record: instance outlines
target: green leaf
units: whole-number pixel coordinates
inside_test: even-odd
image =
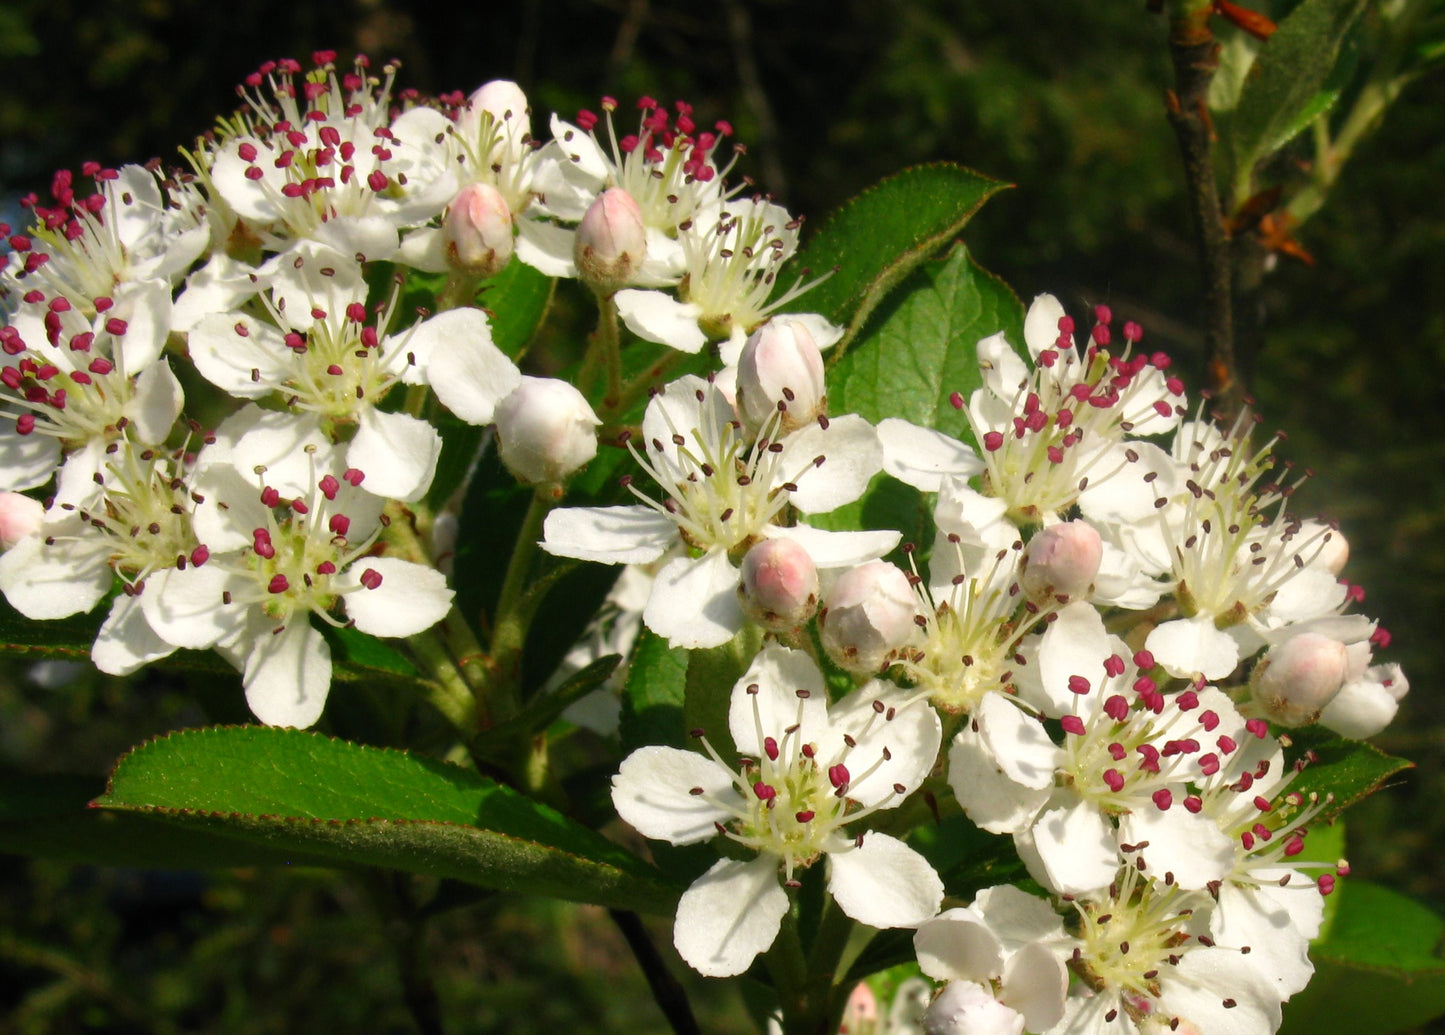
[[[481,285],[478,303],[489,312],[494,344],[514,361],[522,356],[543,319],[551,302],[555,281],[514,257],[504,270]]]
[[[838,348],[841,353],[859,332],[878,303],[916,267],[959,232],[988,198],[1009,186],[957,165],[942,163],[909,168],[862,192],[835,211],[794,261],[796,268],[807,268],[815,275],[836,271],[805,294],[790,309],[819,313],[846,330]]]
[[[273,851],[295,851],[342,866],[372,865],[457,879],[485,887],[647,911],[668,911],[676,894],[657,871],[590,830],[500,784],[459,767],[399,751],[362,746],[298,730],[263,727],[224,727],[180,732],[150,742],[129,753],[118,764],[97,806],[142,815]]]
[[[620,733],[624,750],[629,752],[648,743],[683,747],[685,740],[684,712],[688,665],[688,650],[669,647],[665,639],[644,628],[638,638],[624,688]]]
[[[1399,893],[1360,880],[1348,879],[1337,885],[1338,908],[1326,938],[1311,947],[1310,954],[1317,970],[1309,986],[1285,1004],[1282,1035],[1380,1035],[1412,1029],[1445,1012],[1445,961],[1437,952],[1445,926],[1444,919]]]
[[[1337,815],[1350,805],[1376,791],[1391,776],[1413,767],[1413,763],[1386,755],[1369,744],[1344,739],[1318,726],[1291,732],[1290,738],[1295,746],[1292,756],[1298,757],[1312,751],[1311,762],[1289,787],[1291,791],[1334,797],[1332,804],[1321,812],[1320,819],[1325,820]]]
[[[51,621],[34,621],[16,612],[7,601],[0,599],[0,651],[6,654],[29,655],[35,660],[87,660],[91,647],[104,616],[104,611],[98,608],[89,615],[78,615]]]
[[[902,289],[881,308],[868,331],[828,372],[829,408],[834,412],[857,412],[874,423],[886,417],[897,417],[971,441],[966,417],[950,403],[951,394],[958,391],[965,398],[982,383],[976,353],[978,340],[1002,330],[1016,346],[1022,341],[1023,306],[1008,286],[976,264],[960,243],[941,261],[924,264],[910,275]]]
[[[89,807],[89,802],[104,790],[104,781],[96,777],[73,775],[17,776],[0,776],[0,852],[80,864],[167,869],[224,868],[257,865],[330,865],[325,859],[303,853],[259,845],[243,845],[229,837],[200,830],[185,830],[142,814],[110,812]]]
[[[1304,0],[1283,20],[1258,55],[1246,79],[1227,136],[1233,159],[1237,201],[1246,197],[1254,165],[1283,146],[1309,122],[1302,116],[1314,105],[1333,70],[1343,41],[1365,4],[1365,0]]]

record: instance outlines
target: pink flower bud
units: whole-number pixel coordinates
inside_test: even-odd
[[[821,352],[805,325],[797,321],[780,318],[765,323],[746,341],[738,362],[737,390],[739,410],[748,429],[756,431],[781,410],[782,431],[786,433],[812,422],[826,412],[826,392]]]
[[[581,220],[575,237],[574,256],[580,278],[601,295],[611,295],[632,280],[646,258],[647,246],[646,230],[638,204],[628,192],[620,188],[611,188],[602,192],[593,202]]]
[[[1348,672],[1348,658],[1345,644],[1318,633],[1305,632],[1294,636],[1272,648],[1256,666],[1250,680],[1253,698],[1273,721],[1288,728],[1316,722],[1320,713],[1337,695]]]
[[[1103,549],[1100,534],[1089,524],[1081,519],[1045,527],[1035,534],[1027,545],[1021,582],[1026,593],[1033,599],[1056,598],[1073,599],[1086,597],[1100,567]]]
[[[820,617],[822,642],[829,656],[842,667],[858,674],[876,674],[914,634],[917,600],[906,574],[894,565],[881,561],[872,561],[844,572],[833,584]]]
[[[817,608],[819,597],[819,582],[816,567],[807,550],[791,539],[778,538],[765,540],[753,546],[744,557],[741,566],[741,582],[738,591],[745,614],[773,633],[792,631],[811,619]]]
[[[555,379],[524,376],[520,385],[497,405],[495,415],[500,457],[510,472],[523,483],[534,484],[562,482],[596,454],[596,427],[601,423],[581,393],[569,383]]]
[[[443,227],[447,263],[454,269],[474,277],[488,278],[502,271],[511,259],[514,245],[512,216],[508,204],[496,187],[478,182],[462,189],[455,198],[446,215]]]
[[[8,550],[39,527],[43,520],[44,508],[40,502],[15,492],[0,492],[0,550]]]
[[[879,1010],[876,996],[866,982],[860,982],[851,992],[844,1011],[840,1032],[869,1032],[875,1030],[879,1017]]]

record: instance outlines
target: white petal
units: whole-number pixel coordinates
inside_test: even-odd
[[[975,710],[974,717],[980,735],[996,764],[1012,781],[1033,791],[1053,787],[1056,772],[1063,758],[1062,752],[1050,740],[1041,722],[1028,714],[1001,695],[992,693],[984,696]]]
[[[892,797],[884,807],[897,807],[920,785],[936,764],[942,736],[942,723],[936,711],[921,700],[905,705],[906,696],[890,683],[875,679],[834,704],[829,711],[829,723],[838,734],[838,749],[843,748],[842,735],[845,730],[855,741],[848,753],[848,766],[855,776],[868,775],[850,785],[849,796],[865,807],[876,806]],[[873,707],[875,700],[886,709],[880,713]],[[818,745],[825,755],[825,742]]]
[[[126,321],[126,329],[115,348],[118,364],[128,375],[137,375],[153,364],[160,355],[171,329],[171,286],[166,280],[132,282],[100,323],[116,318]]]
[[[1097,610],[1087,602],[1077,601],[1059,609],[1057,619],[1049,625],[1039,641],[1037,667],[1043,699],[1031,701],[1053,717],[1074,713],[1079,699],[1069,688],[1069,679],[1077,674],[1089,680],[1091,687],[1098,687],[1106,675],[1103,665],[1115,648]]]
[[[231,462],[244,478],[257,478],[250,491],[257,494],[261,483],[276,488],[283,498],[309,497],[315,488],[317,471],[326,469],[334,448],[321,430],[319,419],[312,414],[260,410],[254,404],[245,408],[222,424],[217,435],[244,427],[244,433],[233,439]],[[258,469],[264,469],[264,476],[257,474]]]
[[[1051,1029],[1063,1016],[1065,997],[1069,982],[1069,974],[1061,956],[1040,944],[1034,943],[1024,947],[1009,960],[1004,971],[1000,1001],[1024,1015],[1027,1031],[1042,1032]]]
[[[1148,873],[1159,875],[1173,874],[1172,882],[1188,890],[1200,890],[1227,877],[1235,861],[1235,844],[1207,814],[1190,812],[1177,804],[1165,811],[1143,802],[1140,807],[1120,818],[1118,834],[1120,844],[1132,846],[1147,843],[1147,848],[1135,854],[1146,860]],[[1179,791],[1175,797],[1182,798],[1185,792]]]
[[[358,430],[347,451],[347,465],[365,472],[365,488],[376,495],[409,502],[420,499],[430,486],[441,449],[441,437],[429,423],[404,413],[387,413],[368,407],[361,411]]]
[[[61,460],[59,441],[51,436],[38,434],[21,435],[16,430],[13,420],[5,420],[0,428],[0,489],[7,491],[20,491],[42,485],[52,477]]]
[[[575,231],[556,226],[550,223],[524,217],[516,222],[518,233],[515,249],[517,259],[549,277],[562,278],[577,278],[577,272],[574,259],[575,241]]]
[[[106,459],[105,451],[107,444],[103,438],[92,438],[66,457],[56,476],[56,489],[51,508],[62,507],[67,504],[82,508],[97,500],[101,492],[96,479]]]
[[[204,266],[190,275],[174,304],[172,312],[172,329],[181,332],[192,330],[207,316],[237,309],[263,287],[255,268],[220,252],[210,258]]]
[[[1279,998],[1284,999],[1305,988],[1315,970],[1308,957],[1309,932],[1317,933],[1325,901],[1308,877],[1279,869],[1277,879],[1290,875],[1293,888],[1282,888],[1265,882],[1254,888],[1225,881],[1218,890],[1218,907],[1211,916],[1211,934],[1219,945],[1233,947],[1249,947],[1251,960],[1274,982]],[[1251,876],[1264,882],[1272,871],[1256,871]]]
[[[655,745],[641,748],[627,757],[612,780],[612,799],[619,816],[646,837],[683,845],[706,841],[717,834],[716,824],[730,819],[734,813],[724,803],[742,803],[742,796],[733,785],[734,773],[700,753]],[[692,794],[693,788],[702,788],[703,794]]]
[[[945,911],[921,925],[914,936],[915,953],[920,967],[928,976],[940,981],[962,980],[983,983],[999,977],[1002,973],[1004,958],[1003,945],[973,909],[955,907]]]
[[[445,236],[440,227],[422,227],[408,233],[402,239],[401,244],[393,258],[395,262],[426,272],[443,273],[449,270],[445,248]]]
[[[434,568],[390,557],[363,557],[354,562],[337,577],[337,587],[343,594],[347,614],[361,631],[377,636],[404,637],[420,633],[445,617],[451,606],[453,591],[446,585],[446,577]],[[361,581],[369,570],[381,576],[381,582],[373,589],[365,588]]]
[[[755,657],[744,674],[733,687],[729,713],[729,729],[736,749],[741,755],[758,756],[764,751],[763,740],[769,736],[781,739],[782,731],[797,724],[800,739],[805,742],[813,741],[830,728],[826,688],[821,672],[807,653],[770,643]],[[755,693],[747,692],[754,684],[758,688]]]
[[[809,332],[818,348],[825,351],[840,340],[844,333],[844,329],[832,323],[822,316],[814,313],[787,313],[787,319],[803,324]]]
[[[767,538],[784,538],[796,542],[807,551],[815,566],[819,568],[852,567],[880,558],[893,549],[901,539],[901,533],[890,530],[836,531],[814,528],[801,524],[784,528],[771,526],[764,530]]]
[[[190,355],[197,369],[207,380],[231,394],[243,398],[260,398],[277,389],[290,373],[286,348],[277,330],[247,315],[222,312],[207,316],[192,329],[188,338]]]
[[[227,571],[221,564],[209,562],[201,566],[190,566],[183,570],[173,569],[153,575],[140,599],[150,625],[163,639],[180,647],[204,649],[236,631],[246,621],[246,608],[239,604],[224,604],[225,594],[244,592],[250,585],[244,576]]]
[[[1233,948],[1194,948],[1184,954],[1177,967],[1164,967],[1160,976],[1161,1004],[1167,1012],[1189,1019],[1196,1029],[1209,1035],[1253,1035],[1277,1031],[1281,1022],[1280,1000],[1269,978],[1251,956],[1242,954]]]
[[[446,311],[415,324],[399,335],[388,337],[383,346],[395,357],[392,364],[401,367],[404,382],[410,384],[425,384],[433,358],[438,354],[451,349],[469,350],[484,342],[489,346],[495,346],[486,313],[476,309],[459,309]],[[503,369],[500,375],[505,381],[510,376]],[[404,346],[404,352],[399,355],[396,350]],[[496,361],[489,353],[490,361]]]
[[[944,892],[942,881],[924,857],[900,840],[875,831],[864,835],[862,846],[828,853],[828,889],[846,915],[875,928],[916,927],[937,914]]]
[[[653,632],[668,639],[672,646],[692,648],[718,646],[730,640],[745,624],[737,592],[740,576],[723,550],[714,550],[699,558],[678,558],[669,562],[658,574],[642,619]]]
[[[887,418],[879,422],[877,433],[883,449],[883,468],[888,474],[924,492],[938,492],[946,475],[969,477],[983,471],[983,464],[971,448],[951,436],[898,418]]]
[[[983,917],[989,928],[1005,947],[1006,952],[1012,954],[1035,942],[1056,946],[1070,943],[1059,915],[1047,902],[1012,885],[1000,885],[981,890],[976,897],[972,908]]]
[[[757,955],[771,947],[788,907],[788,897],[778,882],[776,861],[765,855],[747,863],[724,859],[715,864],[684,893],[679,901],[674,930],[674,943],[681,957],[700,974],[712,977],[734,976],[746,970]]]
[[[1117,873],[1120,862],[1113,830],[1096,806],[1088,802],[1065,802],[1042,810],[1031,830],[1031,842],[1048,878],[1043,882],[1059,894],[1081,894],[1107,887]],[[1019,845],[1021,855],[1025,855],[1025,845]]]
[[[647,506],[634,505],[599,508],[563,508],[550,512],[544,522],[542,548],[554,555],[614,564],[646,563],[657,560],[678,540],[677,527],[672,520]]]
[[[800,429],[784,441],[788,457],[803,464],[820,455],[825,458],[822,464],[808,467],[795,478],[797,490],[791,494],[792,501],[803,513],[824,513],[862,497],[874,475],[882,468],[883,452],[876,430],[861,417],[853,413],[830,420],[827,430],[816,424]]]
[[[1145,645],[1157,661],[1173,676],[1189,679],[1201,674],[1207,680],[1222,679],[1233,671],[1239,660],[1239,646],[1227,633],[1216,628],[1210,616],[1199,616],[1192,619],[1180,619],[1163,623],[1149,633]]]
[[[993,752],[978,732],[967,725],[955,738],[949,752],[948,782],[961,806],[974,824],[995,834],[1016,833],[1026,828],[1051,795],[1051,788],[1034,789],[1023,786],[1005,774]]]
[[[0,587],[12,607],[27,617],[38,620],[56,619],[90,611],[113,585],[114,577],[108,562],[109,546],[101,536],[62,541],[48,547],[43,540],[46,535],[76,535],[80,533],[79,520],[73,519],[40,528],[37,533],[26,537],[0,556]]]
[[[495,404],[521,384],[521,374],[513,363],[493,343],[486,315],[479,309],[463,308],[440,314],[429,321],[428,334],[439,337],[427,366],[427,380],[440,401],[458,417],[471,424],[483,425],[492,422]]]
[[[1060,335],[1059,319],[1067,314],[1055,296],[1045,293],[1035,297],[1026,315],[1024,326],[1024,338],[1030,353],[1036,358],[1043,350],[1055,348]]]
[[[330,649],[324,638],[304,616],[296,616],[281,632],[257,638],[248,657],[244,677],[247,701],[254,715],[264,723],[273,726],[309,727],[320,717],[329,689],[332,668]]]
[[[91,652],[91,659],[100,671],[119,676],[131,674],[146,664],[165,657],[174,652],[177,648],[157,635],[144,616],[139,597],[120,595],[115,600],[108,616],[99,631]]]
[[[680,302],[664,291],[628,289],[617,292],[615,297],[619,313],[627,327],[644,340],[667,345],[686,353],[695,353],[701,350],[708,340],[697,324],[701,311],[696,304]]]
[[[1385,729],[1394,718],[1398,710],[1398,700],[1383,683],[1367,677],[1346,683],[1339,692],[1321,712],[1320,723],[1344,737],[1359,740],[1374,736]]]
[[[124,408],[124,414],[130,420],[129,429],[134,441],[146,444],[156,444],[166,441],[184,404],[183,388],[167,362],[163,360],[147,367],[136,380],[131,399]]]

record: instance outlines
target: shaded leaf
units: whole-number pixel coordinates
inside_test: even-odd
[[[846,330],[838,349],[844,348],[859,332],[878,303],[917,266],[958,233],[985,201],[1007,185],[951,163],[940,163],[911,168],[887,178],[853,198],[829,216],[821,230],[794,259],[795,268],[807,268],[816,276],[837,269],[833,274],[788,307],[796,311],[818,312]]]
[[[623,748],[627,753],[648,743],[682,747],[685,740],[684,712],[688,666],[688,650],[669,647],[665,639],[644,628],[639,634],[624,689],[620,732]]]
[[[1413,767],[1413,763],[1386,755],[1368,743],[1346,740],[1318,726],[1291,732],[1290,739],[1295,746],[1292,758],[1313,751],[1313,759],[1290,786],[1290,790],[1324,797],[1333,795],[1333,803],[1321,813],[1320,819],[1328,819],[1338,814],[1350,805],[1379,789],[1391,776]]]
[[[367,747],[297,730],[262,727],[225,727],[181,732],[144,744],[120,760],[97,806],[142,815],[274,851],[298,851],[340,866],[374,865],[456,879],[500,890],[532,893],[623,908],[667,911],[676,895],[655,870],[592,831],[510,789],[460,767],[398,751]]]
[[[886,417],[897,417],[971,441],[966,417],[949,402],[954,391],[966,397],[982,383],[975,350],[979,340],[1002,330],[1016,346],[1022,342],[1023,306],[1008,286],[976,263],[960,243],[941,261],[922,264],[881,309],[865,334],[828,372],[829,407],[835,412],[856,412],[875,423]]]
[[[1326,938],[1310,948],[1317,970],[1309,986],[1286,1003],[1281,1035],[1380,1035],[1412,1029],[1445,1012],[1445,961],[1438,953],[1445,920],[1402,894],[1363,881],[1347,879],[1333,893],[1341,899]]]

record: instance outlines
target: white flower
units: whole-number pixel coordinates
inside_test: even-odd
[[[971,906],[950,908],[919,927],[914,937],[915,951],[924,974],[949,984],[929,1012],[929,1035],[970,1035],[974,1032],[1043,1032],[1053,1027],[1062,1016],[1069,977],[1064,963],[1073,946],[1058,915],[1047,903],[1008,885],[981,890]]]
[[[320,54],[318,74],[303,78],[301,66],[293,61],[270,62],[248,78],[241,94],[249,107],[196,154],[196,161],[227,206],[243,219],[266,251],[285,252],[296,240],[311,239],[325,243],[344,254],[386,260],[397,250],[399,230],[419,226],[439,214],[460,187],[447,148],[437,143],[452,127],[444,113],[429,107],[413,107],[392,119],[391,83],[396,68],[387,66],[381,80],[370,75],[363,60],[352,73],[338,74],[330,63],[334,55]]]
[[[510,472],[522,482],[531,484],[563,482],[596,455],[597,427],[601,423],[583,395],[568,382],[556,379],[523,376],[519,385],[498,403],[495,411],[499,455]]]
[[[182,406],[182,387],[160,355],[170,328],[170,291],[165,281],[138,281],[120,300],[97,299],[97,312],[89,318],[62,296],[24,304],[0,331],[0,343],[10,363],[0,370],[0,404],[9,420],[0,427],[0,487],[17,490],[44,485],[64,457],[68,459],[55,493],[60,502],[82,502],[94,496],[93,476],[100,470],[105,448],[123,436],[142,444],[161,444],[169,434]]]
[[[364,305],[365,287],[357,266],[336,253],[308,246],[279,268],[266,301],[273,322],[240,313],[217,313],[202,320],[190,334],[190,350],[198,370],[211,382],[240,398],[261,399],[274,394],[307,419],[294,422],[299,441],[314,426],[335,439],[342,428],[357,427],[346,452],[349,465],[366,470],[376,494],[409,501],[420,498],[429,486],[441,448],[441,438],[428,422],[377,407],[394,384],[432,384],[440,400],[465,420],[487,424],[492,418],[494,405],[520,382],[520,373],[492,343],[487,317],[480,309],[451,309],[393,333],[388,328],[396,317],[397,293],[378,314]]]
[[[725,363],[733,358],[742,342],[772,315],[818,283],[818,279],[805,283],[801,274],[793,286],[773,297],[781,267],[796,252],[801,222],[763,196],[740,201],[735,200],[705,211],[680,225],[677,237],[683,252],[683,272],[676,296],[657,290],[630,289],[617,293],[617,306],[626,326],[641,337],[693,354],[711,340],[730,343],[731,356],[724,354]],[[818,316],[808,316],[809,329],[818,331],[818,347],[825,348],[837,341],[843,332]]]
[[[818,423],[777,440],[766,432],[755,440],[744,433],[731,404],[714,385],[691,375],[667,386],[648,405],[642,425],[643,449],[630,445],[634,456],[664,493],[664,502],[653,501],[628,483],[641,504],[603,508],[563,508],[550,512],[544,526],[543,548],[552,554],[607,563],[646,563],[682,546],[689,554],[668,562],[658,575],[643,621],[675,646],[697,647],[723,644],[742,627],[744,619],[736,593],[741,555],[763,538],[786,537],[803,544],[819,568],[848,566],[879,557],[899,542],[897,532],[830,532],[790,523],[791,509],[823,513],[859,497],[878,468],[879,450],[873,428],[854,415]]]
[[[57,503],[41,524],[0,558],[0,588],[17,611],[35,619],[54,619],[92,610],[120,576],[123,592],[117,597],[92,649],[92,659],[102,671],[122,676],[175,651],[175,646],[163,640],[146,621],[139,602],[153,574],[205,563],[208,551],[200,547],[192,528],[189,470],[183,455],[137,447],[122,438],[105,458],[94,501],[86,505]]]
[[[937,755],[942,730],[936,714],[924,706],[894,710],[902,695],[886,684],[872,682],[830,707],[822,675],[805,653],[771,645],[759,655],[733,690],[728,729],[743,760],[735,770],[704,742],[708,755],[662,746],[643,747],[627,758],[613,781],[613,800],[621,817],[645,835],[681,845],[705,841],[718,832],[759,855],[749,862],[723,858],[696,881],[679,902],[674,939],[682,958],[702,974],[719,977],[740,973],[774,941],[789,898],[777,878],[795,886],[796,872],[826,857],[829,891],[847,916],[874,927],[911,927],[934,915],[942,898],[942,883],[924,858],[899,840],[879,833],[853,834],[842,829],[876,811],[897,806],[925,779]]]
[[[684,249],[676,238],[682,225],[722,202],[728,194],[722,184],[730,165],[720,170],[712,157],[724,136],[731,134],[731,127],[719,122],[714,131],[700,131],[692,118],[690,105],[678,101],[675,116],[646,96],[637,103],[642,116],[638,133],[618,138],[611,117],[618,105],[610,98],[603,99],[609,145],[604,146],[592,132],[599,120],[593,112],[580,112],[576,125],[552,116],[553,146],[547,149],[557,157],[543,177],[546,185],[539,208],[569,224],[579,221],[596,196],[608,188],[622,189],[637,203],[647,236],[647,259],[632,281],[642,287],[675,284],[684,272]],[[550,276],[575,276],[573,230],[536,223],[523,226],[517,249],[518,258]]]
[[[371,635],[405,637],[425,630],[445,616],[453,596],[442,575],[429,567],[371,553],[382,530],[382,500],[360,488],[364,476],[317,435],[297,451],[294,434],[277,426],[291,417],[244,410],[218,432],[217,442],[198,457],[197,489],[204,496],[195,518],[197,534],[208,552],[207,563],[165,573],[141,599],[151,626],[171,644],[198,649],[216,646],[242,669],[248,702],[258,718],[271,725],[310,726],[319,717],[330,687],[331,667],[329,646],[310,620],[312,614],[333,625],[343,624],[330,613],[341,603],[354,626]],[[247,462],[265,456],[271,463]]]

